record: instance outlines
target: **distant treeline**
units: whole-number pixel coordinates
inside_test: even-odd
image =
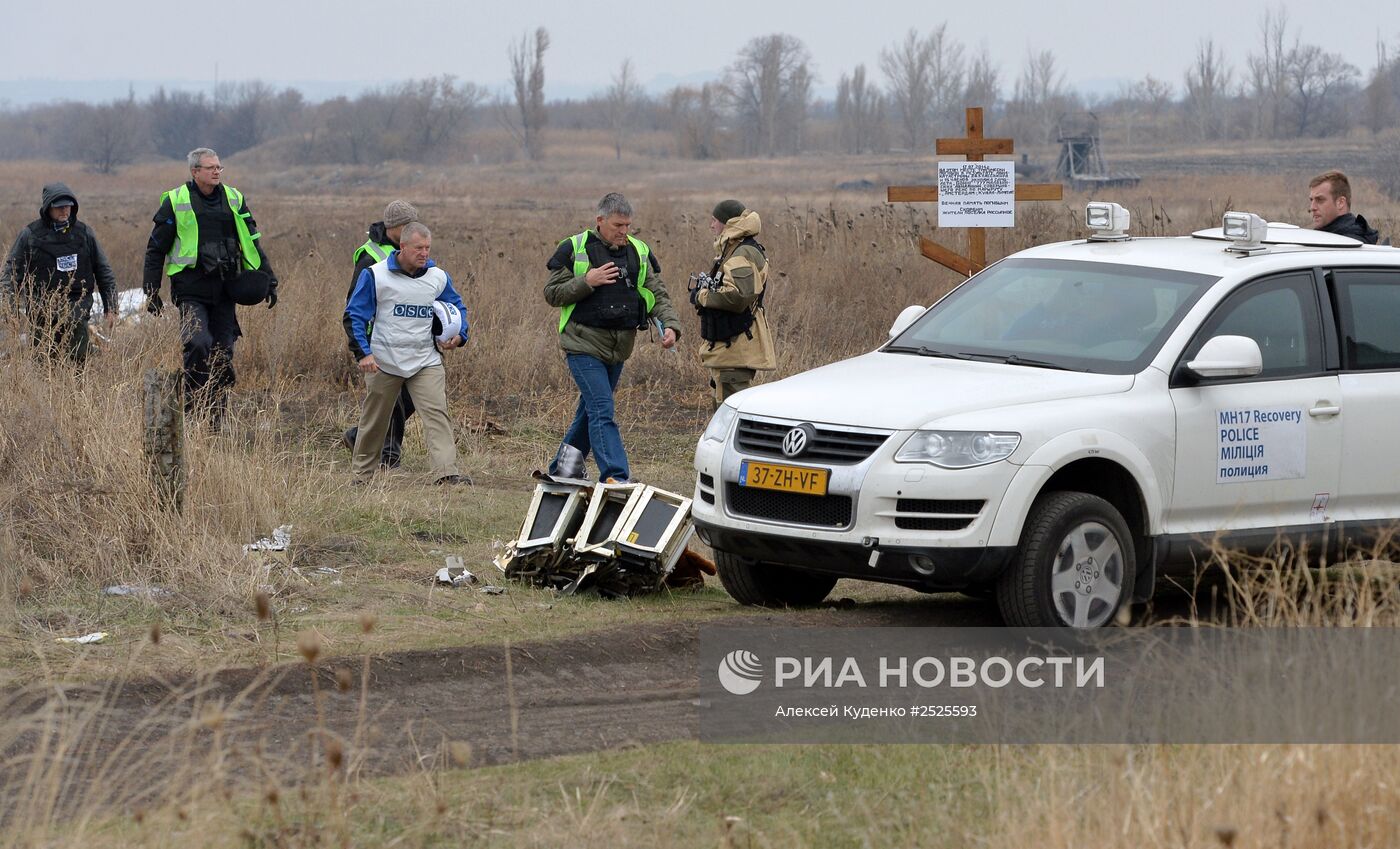
[[[544,157],[549,128],[597,131],[618,159],[632,152],[702,159],[825,151],[854,153],[928,149],[938,134],[961,134],[963,106],[986,106],[990,131],[1029,143],[1054,141],[1065,118],[1092,110],[1104,135],[1118,141],[1170,142],[1335,136],[1363,127],[1376,134],[1400,125],[1400,60],[1381,42],[1368,72],[1347,57],[1327,52],[1290,30],[1285,10],[1277,8],[1260,18],[1255,46],[1240,66],[1232,66],[1213,39],[1200,41],[1193,62],[1176,81],[1147,77],[1109,97],[1088,98],[1068,86],[1052,50],[1029,51],[1010,86],[986,51],[971,53],[943,24],[925,33],[913,30],[881,51],[876,74],[861,65],[840,73],[835,100],[815,100],[816,65],[802,41],[785,33],[756,37],[743,46],[719,80],[696,86],[681,86],[657,97],[642,92],[630,60],[623,62],[606,89],[585,100],[544,100],[549,33],[539,28],[508,46],[512,89],[501,95],[449,76],[393,83],[355,97],[310,103],[299,92],[256,81],[221,85],[211,94],[161,90],[142,101],[132,97],[103,104],[60,102],[0,112],[0,158],[55,158],[85,161],[103,172],[142,158],[182,156],[194,146],[211,146],[226,156],[254,148],[270,159],[291,164],[371,164],[390,159],[413,161],[468,155],[480,161]],[[639,151],[633,141],[645,133],[649,143]]]

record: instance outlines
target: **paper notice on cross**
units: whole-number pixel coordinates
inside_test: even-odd
[[[1015,227],[1015,163],[1010,161],[978,162],[942,162],[938,162],[938,226],[943,227]]]

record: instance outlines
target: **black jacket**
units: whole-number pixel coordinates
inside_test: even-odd
[[[176,238],[177,228],[170,199],[166,197],[153,217],[154,227],[148,242],[143,269],[143,289],[148,295],[159,292],[167,255]],[[226,217],[230,228],[232,214],[222,184],[209,195],[203,195],[191,179],[187,184],[190,191],[191,204],[200,222],[200,245],[227,237],[233,232],[223,225]],[[171,276],[171,293],[176,300],[186,297],[208,302],[217,302],[225,298],[222,278],[196,264]],[[275,292],[278,282],[259,239],[254,243],[261,259],[261,270],[269,276],[271,290]],[[244,220],[250,233],[258,233],[255,221],[249,216]],[[239,215],[248,215],[248,210],[245,196]]]
[[[43,186],[38,218],[20,231],[0,271],[0,290],[8,296],[14,294],[21,285],[32,285],[37,293],[47,293],[62,285],[70,302],[81,307],[81,317],[85,318],[91,307],[94,288],[102,295],[104,312],[115,314],[118,310],[116,280],[109,263],[92,229],[78,219],[78,198],[66,184],[57,181]],[[54,202],[65,198],[73,202],[67,229],[59,231],[54,228],[49,214]],[[75,268],[59,270],[56,261],[60,256],[65,258],[76,256]]]
[[[1379,239],[1378,231],[1370,227],[1367,221],[1362,216],[1351,213],[1347,213],[1336,218],[1318,229],[1322,231],[1355,238],[1367,244],[1377,244]]]

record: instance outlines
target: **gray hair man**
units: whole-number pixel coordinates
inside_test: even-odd
[[[662,348],[672,349],[680,336],[679,322],[662,279],[660,262],[648,245],[631,235],[633,208],[620,193],[608,193],[598,204],[593,228],[561,241],[546,264],[550,274],[543,291],[547,303],[560,309],[557,332],[566,363],[580,393],[575,415],[549,468],[551,475],[560,473],[560,454],[567,445],[584,457],[592,453],[599,470],[599,480],[629,481],[630,469],[615,416],[614,393],[626,360],[632,355],[637,330],[659,327]]]
[[[366,242],[356,249],[353,256],[355,267],[347,297],[347,304],[363,271],[384,260],[394,251],[399,249],[401,235],[406,225],[421,220],[417,208],[404,199],[396,199],[389,202],[384,209],[381,220],[371,224],[368,229]],[[406,384],[402,389],[393,410],[381,453],[381,466],[394,469],[400,465],[403,436],[407,420],[416,411]],[[343,433],[342,443],[353,452],[359,427],[353,426]]]
[[[365,482],[377,467],[394,405],[403,387],[407,387],[422,422],[432,474],[437,484],[471,484],[457,469],[455,443],[449,418],[444,367],[440,348],[453,349],[464,345],[469,337],[466,310],[447,273],[430,260],[431,231],[419,222],[404,225],[400,248],[362,273],[345,309],[345,323],[351,349],[365,378],[367,389],[354,447],[353,468],[357,483]],[[460,329],[445,339],[434,338],[435,301],[451,305],[460,316]],[[372,321],[375,333],[368,333]]]
[[[216,152],[208,148],[196,148],[187,155],[190,180],[162,194],[145,255],[143,282],[149,312],[159,315],[164,306],[160,295],[162,274],[170,276],[172,297],[180,313],[187,405],[194,411],[209,412],[211,424],[218,429],[226,405],[227,391],[237,380],[233,367],[234,345],[241,333],[235,307],[265,301],[270,309],[277,304],[277,281],[262,247],[257,227],[242,192],[222,182],[223,168]]]

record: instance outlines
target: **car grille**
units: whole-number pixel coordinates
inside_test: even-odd
[[[726,484],[726,499],[729,512],[733,514],[783,523],[833,528],[843,528],[850,525],[852,513],[852,499],[848,496],[818,496],[774,491],[741,486],[732,482]]]
[[[840,465],[858,464],[875,452],[889,436],[885,433],[871,433],[820,427],[816,427],[816,434],[800,457],[803,462],[821,462]],[[795,425],[791,423],[781,423],[750,419],[740,417],[735,443],[739,449],[750,454],[780,458],[786,458],[781,449],[784,437]]]
[[[943,531],[962,530],[971,524],[984,506],[985,501],[973,500],[897,499],[896,509],[899,513],[934,514],[940,515],[902,515],[895,517],[896,528],[907,530]]]

